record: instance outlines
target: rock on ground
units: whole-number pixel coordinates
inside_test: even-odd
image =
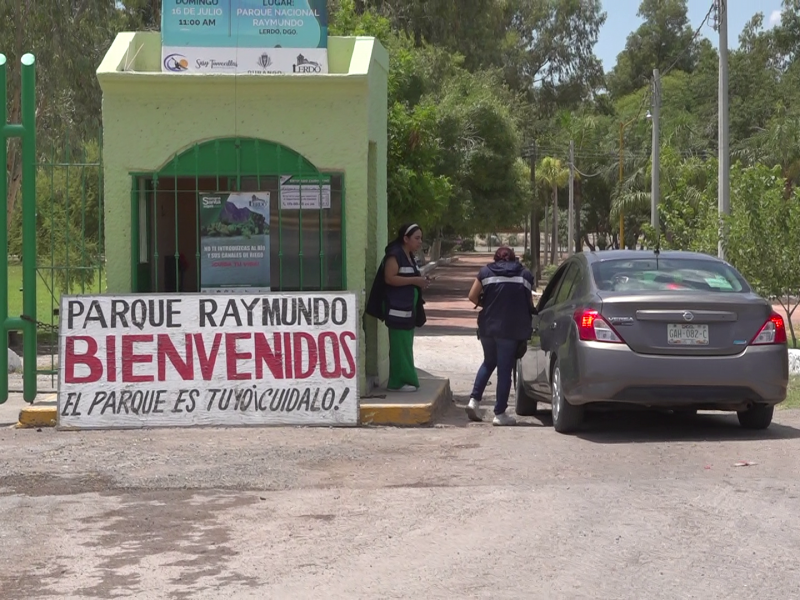
[[[16,373],[22,371],[22,360],[13,350],[9,349],[8,352],[8,373]]]

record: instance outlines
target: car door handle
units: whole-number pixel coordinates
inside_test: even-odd
[[[558,323],[554,322],[551,325],[551,329],[553,329],[553,330],[557,328],[557,324]]]

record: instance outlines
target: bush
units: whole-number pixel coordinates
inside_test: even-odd
[[[542,272],[542,279],[547,281],[551,280],[558,268],[558,265],[548,264],[543,267]]]
[[[475,242],[473,238],[465,238],[461,243],[459,247],[461,251],[470,252],[475,252]]]
[[[518,245],[519,243],[519,239],[517,235],[518,234],[512,234],[510,235],[509,235],[507,244],[512,247]]]

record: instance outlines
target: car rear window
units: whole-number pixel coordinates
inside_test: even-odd
[[[722,263],[710,260],[697,259],[653,258],[636,258],[634,259],[617,259],[600,261],[592,265],[593,276],[596,284],[600,290],[632,292],[645,291],[673,291],[677,292],[694,291],[729,293],[748,292],[749,287],[742,277],[733,269]]]

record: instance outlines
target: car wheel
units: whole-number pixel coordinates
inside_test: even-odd
[[[554,429],[560,433],[568,433],[577,430],[580,426],[583,420],[584,410],[583,406],[577,406],[570,404],[564,396],[559,362],[557,358],[552,370],[551,381],[552,403],[552,414]]]
[[[518,359],[516,369],[515,404],[515,411],[518,416],[534,416],[537,411],[537,401],[528,394],[526,390],[523,382],[522,361]]]
[[[746,410],[737,412],[738,419],[741,426],[746,429],[759,430],[768,428],[772,421],[774,410],[774,406],[770,405],[756,404]]]

